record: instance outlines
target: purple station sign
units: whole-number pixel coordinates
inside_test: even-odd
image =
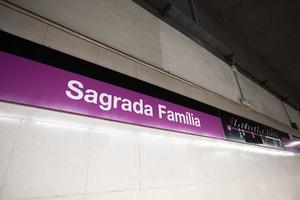
[[[56,110],[88,116],[156,128],[181,132],[190,134],[199,135],[222,139],[224,138],[224,132],[220,118],[212,115],[191,109],[172,103],[123,88],[97,80],[60,69],[17,56],[1,51],[0,54],[0,65],[1,69],[0,78],[0,100]]]

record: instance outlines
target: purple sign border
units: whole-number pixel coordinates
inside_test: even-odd
[[[221,139],[224,139],[224,132],[220,118],[215,116],[184,107],[179,105],[142,94],[110,84],[60,69],[1,51],[0,54],[1,70],[0,79],[0,100],[56,110],[88,116],[122,122],[184,133],[204,136]],[[85,102],[86,90],[94,90],[97,94],[97,101]],[[109,99],[115,100],[122,99],[116,102],[116,109],[111,102],[111,110],[105,110],[110,106],[104,106],[99,100],[102,96],[103,103],[107,103]],[[127,111],[122,110],[122,100],[127,101]],[[140,107],[147,108],[151,107],[152,112],[145,114],[147,110]],[[134,104],[139,109],[137,113],[133,111]],[[79,93],[83,93],[83,97],[76,99],[80,97]],[[128,112],[128,106],[132,108]],[[90,98],[94,101],[96,98]],[[69,83],[73,80],[73,84]],[[87,94],[95,94],[91,92]],[[198,118],[199,123],[196,122]],[[74,97],[73,99],[68,96]]]
[[[0,100],[15,103],[65,112],[70,113],[98,118],[138,125],[189,134],[215,138],[220,139],[225,139],[223,126],[220,117],[215,116],[172,103],[120,87],[101,81],[90,78],[31,60],[0,51],[0,66],[1,70],[0,77]],[[101,94],[105,94],[102,99],[107,99],[110,94],[114,101],[114,97],[120,98],[119,103],[115,109],[111,102],[112,109],[108,110],[103,104],[101,110],[101,102],[89,102],[85,101],[86,94],[90,95],[93,93],[86,93],[86,89],[91,89],[97,92],[97,101],[100,99]],[[300,147],[289,146],[296,140],[283,137],[282,140],[287,151],[300,153]],[[134,102],[144,108],[146,105],[152,107],[152,115],[146,115],[144,110],[140,113],[133,112],[132,109]],[[185,121],[171,121],[168,114],[170,110],[173,115],[174,120],[174,113],[178,113],[182,116],[185,116]],[[124,98],[127,103],[131,101],[131,112],[122,110],[120,103]],[[76,93],[76,87],[84,94],[80,99],[76,99],[79,93]],[[200,126],[195,125],[195,118],[199,119]],[[162,105],[163,111],[159,109],[158,105]],[[68,85],[71,81],[75,81],[75,84]],[[78,86],[82,83],[82,89]],[[74,90],[69,86],[74,86]],[[66,94],[69,90],[69,96]],[[159,112],[163,116],[160,117]]]

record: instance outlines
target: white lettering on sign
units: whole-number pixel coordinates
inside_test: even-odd
[[[83,100],[87,103],[92,104],[96,104],[101,110],[105,111],[109,111],[113,109],[119,109],[126,112],[133,112],[137,114],[153,117],[154,115],[153,107],[151,105],[144,103],[144,99],[140,99],[133,101],[127,98],[117,96],[103,92],[100,93],[93,89],[89,88],[85,89],[83,84],[79,81],[75,80],[70,80],[67,85],[69,89],[65,91],[67,96],[71,99],[76,100]],[[159,119],[167,119],[168,121],[178,123],[190,125],[198,127],[201,127],[200,119],[194,116],[193,113],[188,112],[182,113],[170,110],[164,105],[159,104],[157,105],[158,115]]]
[[[199,118],[193,116],[193,114],[189,112],[186,112],[185,114],[177,112],[175,112],[171,110],[167,110],[166,106],[158,104],[159,119],[160,117],[161,119],[166,116],[169,121],[171,121],[186,124],[195,126],[200,127],[201,127],[201,124]]]

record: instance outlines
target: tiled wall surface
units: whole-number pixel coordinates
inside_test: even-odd
[[[7,200],[27,199],[56,200],[148,200],[177,200],[196,199],[219,200],[230,199],[245,200],[249,199],[276,200],[297,200],[299,196],[300,174],[300,156],[287,152],[251,146],[165,131],[90,118],[1,102],[0,107],[0,199]]]

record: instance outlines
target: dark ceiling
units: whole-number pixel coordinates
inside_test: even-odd
[[[231,56],[234,55],[239,71],[247,76],[259,84],[270,92],[296,109],[300,109],[300,1],[298,0],[201,0],[136,0],[134,1],[179,30],[226,62],[230,63]]]

